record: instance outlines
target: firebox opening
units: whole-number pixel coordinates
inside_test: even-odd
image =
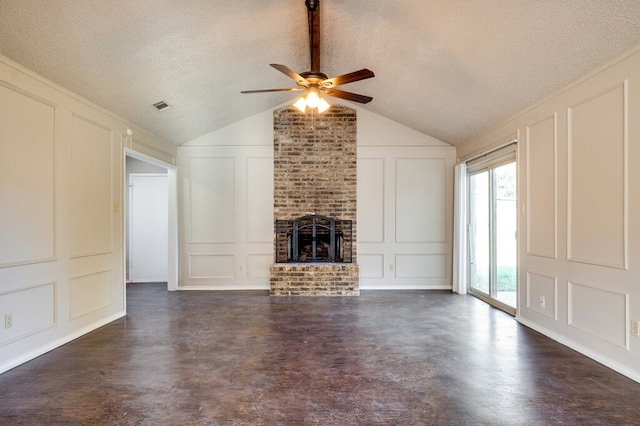
[[[298,241],[297,262],[304,262],[314,261],[319,262],[344,262],[342,245],[344,240],[341,233],[337,233],[335,237],[335,241],[332,243],[330,234],[318,232],[314,237],[311,232],[298,232]],[[296,255],[293,251],[293,244],[289,243],[288,261],[295,261]],[[294,237],[291,233],[287,238],[291,243]]]
[[[329,262],[348,263],[352,262],[352,221],[339,220],[317,215],[309,215],[293,220],[276,220],[276,263],[293,262]]]

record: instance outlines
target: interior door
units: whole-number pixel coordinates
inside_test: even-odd
[[[469,167],[468,180],[468,259],[469,292],[499,308],[514,314],[517,303],[517,233],[516,163],[514,155]]]
[[[131,173],[129,180],[129,248],[128,257],[130,282],[166,282],[168,278],[168,201],[167,178],[166,174],[142,173]]]

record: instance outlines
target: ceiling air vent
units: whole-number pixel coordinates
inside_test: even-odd
[[[170,109],[171,107],[169,104],[164,101],[160,101],[153,104],[154,109],[155,108],[160,112]]]

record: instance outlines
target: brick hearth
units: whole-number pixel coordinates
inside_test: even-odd
[[[276,263],[270,267],[271,277],[270,294],[274,296],[359,296],[358,284],[359,278],[359,270],[358,265],[351,263],[334,264],[330,263]]]

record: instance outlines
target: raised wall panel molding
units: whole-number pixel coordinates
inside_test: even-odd
[[[0,190],[0,239],[0,267],[4,267],[51,261],[56,259],[55,205],[56,199],[55,158],[55,107],[50,103],[7,84],[0,84],[0,138],[3,142],[0,148],[0,182],[10,182],[12,187],[5,185]]]
[[[105,271],[94,272],[89,274],[79,275],[70,278],[69,283],[69,316],[70,320],[76,319],[101,309],[108,306],[112,303],[112,270],[103,270]]]
[[[247,157],[246,160],[246,203],[247,243],[268,243],[273,244],[273,228],[274,224],[273,211],[273,157]]]
[[[6,329],[2,328],[0,332],[0,347],[4,346],[51,328],[57,324],[56,302],[58,290],[58,282],[47,282],[49,283],[36,284],[0,293],[0,314],[11,313],[13,317],[13,327]]]
[[[624,81],[594,96],[567,108],[568,130],[568,195],[567,258],[572,261],[622,269],[628,269],[628,87],[628,82]]]
[[[79,115],[72,114],[71,122],[70,185],[70,258],[76,258],[104,254],[113,253],[113,225],[114,215],[113,211],[114,155],[114,131]]]
[[[395,218],[396,243],[447,243],[446,211],[447,204],[446,191],[446,174],[447,170],[445,158],[396,158],[396,193]]]
[[[274,262],[274,257],[272,253],[267,254],[247,254],[247,277],[253,279],[263,279],[268,280],[270,275],[269,272],[269,266]]]
[[[623,348],[629,349],[628,333],[629,315],[629,295],[573,282],[568,282],[568,325]],[[597,305],[597,309],[592,308]]]
[[[357,171],[358,177],[357,195],[358,211],[358,243],[384,243],[385,239],[385,217],[384,213],[385,201],[385,158],[359,158]]]
[[[236,243],[236,193],[235,170],[235,157],[224,157],[188,157],[188,164],[189,200],[188,211],[189,225],[188,229],[189,243],[193,244],[214,243]]]
[[[231,253],[227,254],[221,253],[191,253],[189,256],[189,279],[230,279],[235,278],[235,254]]]
[[[451,289],[451,236],[453,221],[453,165],[455,161],[455,148],[413,147],[359,147],[358,152],[358,261],[363,289]]]
[[[360,277],[367,279],[384,279],[384,254],[367,254],[359,253],[358,262],[360,269]]]
[[[395,261],[396,278],[447,278],[447,256],[445,253],[437,254],[396,254]]]
[[[526,220],[527,242],[527,255],[538,256],[557,259],[557,231],[558,227],[557,192],[557,112],[531,125],[526,127],[526,179],[527,211]]]
[[[546,316],[554,320],[558,318],[557,312],[558,310],[557,302],[558,298],[558,288],[557,277],[548,276],[531,272],[527,272],[526,291],[526,308]],[[544,298],[543,301],[541,304],[541,298]],[[543,302],[544,306],[541,306]]]

